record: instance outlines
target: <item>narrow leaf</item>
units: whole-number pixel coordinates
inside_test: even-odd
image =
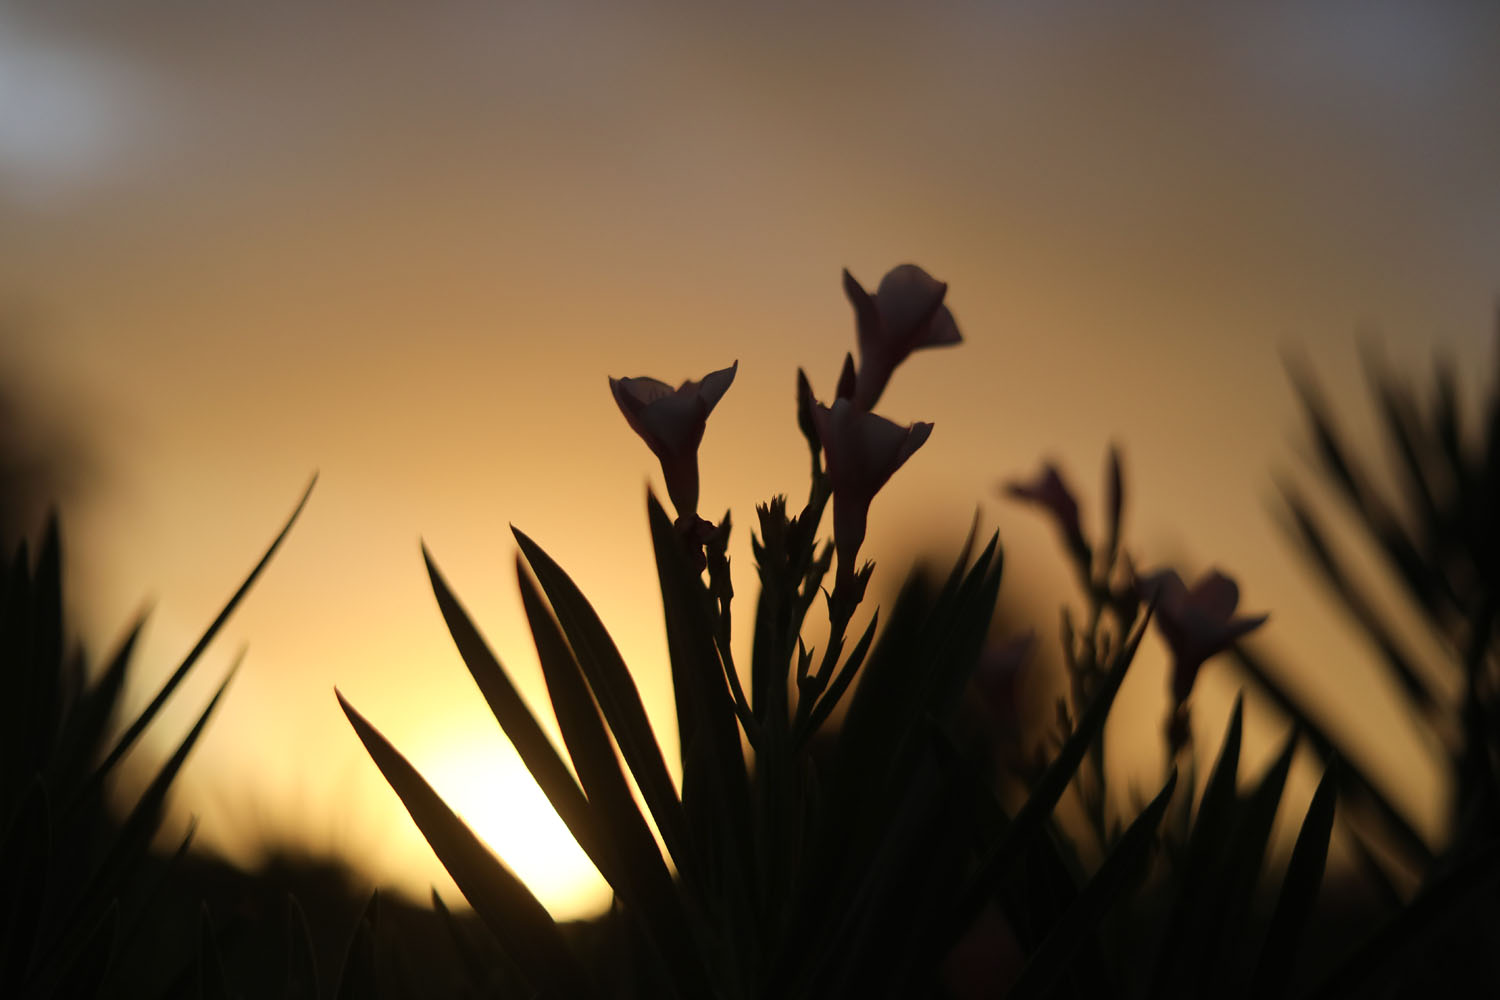
[[[692,933],[658,846],[640,813],[577,662],[519,557],[515,567],[525,610],[559,726],[591,807],[596,810],[604,828],[608,830],[624,865],[610,885],[646,922],[649,936],[686,995],[700,995],[708,989],[701,960],[693,946]]]
[[[289,1000],[317,1000],[319,992],[316,952],[305,913],[294,895],[288,892],[286,911],[286,976],[285,997]]]
[[[1321,886],[1337,803],[1335,772],[1338,765],[1335,760],[1326,768],[1312,799],[1295,844],[1253,981],[1252,996],[1268,997],[1285,995],[1291,982],[1303,936]]]
[[[252,586],[283,542],[305,506],[318,479],[315,473],[285,524],[252,570],[149,704],[134,720],[96,771],[93,780],[99,783],[133,744],[195,664]]]
[[[1020,977],[1006,995],[1007,1000],[1023,1000],[1048,996],[1068,970],[1070,957],[1097,931],[1101,921],[1112,905],[1127,892],[1143,872],[1150,857],[1157,830],[1175,788],[1178,774],[1173,768],[1162,790],[1129,826],[1114,849],[1028,962]]]
[[[336,697],[359,738],[461,891],[535,988],[562,998],[594,996],[580,966],[548,913],[516,876],[494,856],[465,823],[444,803],[410,763],[336,691]]]
[[[679,870],[691,868],[692,860],[680,801],[631,674],[597,613],[568,575],[531,538],[513,527],[512,532],[550,603],[627,764]]]
[[[607,879],[620,870],[617,855],[610,841],[599,828],[582,790],[527,706],[507,674],[448,585],[424,545],[423,556],[439,608],[462,659],[493,714],[527,768],[583,850]]]

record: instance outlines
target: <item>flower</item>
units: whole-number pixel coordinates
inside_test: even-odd
[[[844,290],[855,310],[860,362],[853,400],[863,410],[869,411],[879,399],[893,371],[914,349],[959,344],[962,339],[951,313],[943,303],[947,287],[916,265],[904,264],[890,270],[882,279],[872,298],[846,269],[843,273]]]
[[[1234,617],[1239,597],[1237,584],[1232,578],[1215,569],[1202,576],[1190,590],[1175,570],[1166,569],[1136,580],[1137,591],[1146,599],[1156,597],[1155,617],[1157,626],[1173,655],[1171,687],[1175,707],[1180,708],[1190,695],[1198,670],[1207,659],[1226,649],[1237,640],[1264,623],[1268,614]]]
[[[1040,505],[1048,510],[1056,521],[1074,553],[1087,551],[1087,544],[1082,533],[1077,502],[1055,464],[1048,462],[1043,465],[1041,472],[1030,482],[1012,481],[1005,484],[1004,491],[1008,496]]]
[[[697,450],[704,434],[707,418],[732,383],[737,371],[737,361],[729,367],[710,373],[698,381],[688,380],[675,390],[667,383],[648,377],[609,379],[612,393],[628,423],[660,460],[668,492],[680,520],[695,516],[699,492]]]
[[[927,439],[932,429],[932,423],[917,423],[904,427],[860,408],[847,399],[837,399],[831,408],[818,402],[813,410],[814,421],[826,456],[834,509],[834,533],[839,565],[839,580],[852,579],[855,558],[865,536],[869,506],[874,496],[893,474]]]

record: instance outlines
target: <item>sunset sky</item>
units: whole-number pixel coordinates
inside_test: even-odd
[[[737,381],[712,416],[702,450],[703,512],[735,511],[737,591],[753,595],[752,506],[779,491],[804,496],[806,455],[792,412],[797,365],[826,398],[854,333],[839,268],[873,287],[887,268],[911,260],[946,282],[964,345],[912,357],[880,403],[886,417],[934,422],[933,436],[875,502],[867,548],[888,587],[920,551],[953,552],[977,507],[1008,548],[1004,599],[1027,612],[1050,644],[1069,579],[1043,519],[997,497],[996,484],[1058,459],[1096,525],[1103,452],[1118,441],[1127,461],[1128,545],[1142,566],[1221,567],[1240,578],[1245,609],[1272,613],[1264,638],[1350,726],[1427,830],[1439,829],[1443,792],[1356,641],[1268,516],[1275,474],[1302,474],[1302,427],[1280,358],[1291,347],[1310,358],[1356,433],[1372,428],[1358,358],[1362,332],[1420,379],[1435,349],[1455,357],[1469,400],[1494,383],[1494,313],[1500,289],[1500,6],[1480,3],[1265,3],[1228,8],[1095,2],[796,5],[541,3],[361,6],[359,15],[271,2],[133,7],[0,3],[0,380],[42,439],[68,441],[81,458],[63,498],[71,607],[90,651],[101,658],[148,599],[153,607],[133,703],[140,706],[247,572],[316,469],[321,482],[284,550],[134,763],[157,761],[207,698],[241,641],[250,643],[245,667],[181,779],[174,809],[201,816],[200,844],[250,863],[268,841],[348,854],[372,877],[419,892],[441,872],[336,707],[335,684],[420,767],[561,915],[584,912],[604,898],[498,730],[449,642],[421,567],[422,538],[535,705],[545,698],[513,579],[514,523],[570,570],[612,629],[663,733],[673,731],[643,492],[661,473],[615,409],[605,377],[648,375],[675,382],[739,361]],[[1157,781],[1164,659],[1155,639],[1124,690],[1111,732],[1143,785]],[[1211,665],[1197,697],[1199,734],[1214,746],[1237,681]],[[1276,720],[1256,702],[1250,708],[1256,767]]]

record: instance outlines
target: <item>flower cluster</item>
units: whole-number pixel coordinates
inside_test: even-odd
[[[855,312],[859,365],[847,354],[832,406],[813,398],[804,373],[799,371],[799,410],[805,417],[803,427],[825,454],[834,510],[834,534],[838,560],[837,590],[855,588],[855,563],[866,532],[869,507],[876,493],[928,438],[933,424],[921,422],[903,426],[871,412],[897,366],[915,349],[960,343],[961,336],[945,301],[947,287],[918,266],[904,263],[885,274],[873,297],[845,270],[843,286]],[[669,495],[685,534],[701,534],[697,512],[699,485],[697,453],[709,414],[731,385],[738,363],[676,388],[654,378],[610,378],[611,390],[626,420],[660,460]]]

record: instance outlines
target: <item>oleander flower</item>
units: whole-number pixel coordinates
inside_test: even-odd
[[[660,461],[668,492],[679,519],[696,517],[699,489],[697,451],[705,430],[707,418],[732,383],[737,372],[737,361],[729,367],[713,372],[696,381],[687,379],[675,390],[667,383],[648,377],[609,379],[612,393],[631,428],[643,439]]]
[[[813,407],[813,417],[825,454],[832,491],[834,533],[840,580],[852,579],[855,559],[865,536],[869,506],[874,496],[904,462],[926,441],[932,430],[932,423],[919,423],[903,426],[864,410],[847,399],[837,399],[831,407],[818,403]]]
[[[1010,497],[1036,504],[1044,508],[1051,514],[1072,550],[1076,552],[1087,551],[1087,544],[1082,533],[1078,505],[1071,490],[1063,479],[1059,470],[1055,464],[1049,462],[1044,464],[1040,473],[1029,482],[1011,481],[1005,484],[1003,492]]]
[[[889,271],[882,279],[873,298],[846,269],[843,274],[844,290],[855,310],[860,360],[853,400],[863,410],[870,411],[878,400],[895,368],[915,349],[958,344],[962,339],[951,312],[944,304],[947,286],[916,265],[904,264]]]
[[[1156,598],[1155,621],[1172,654],[1171,690],[1175,708],[1180,708],[1188,699],[1198,672],[1204,662],[1265,622],[1269,615],[1234,616],[1240,594],[1233,578],[1215,569],[1204,574],[1190,590],[1175,570],[1165,569],[1138,579],[1136,587],[1144,599]]]

